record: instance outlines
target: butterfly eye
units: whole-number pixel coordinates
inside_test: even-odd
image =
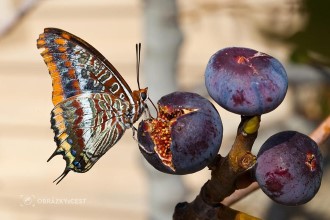
[[[147,99],[147,94],[144,92],[142,92],[141,91],[140,96],[143,101]]]

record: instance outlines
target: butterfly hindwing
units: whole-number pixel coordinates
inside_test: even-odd
[[[57,144],[57,148],[51,158],[56,155],[62,154],[67,163],[65,170],[73,170],[77,172],[85,172],[89,170],[104,153],[108,151],[122,136],[127,126],[124,115],[128,109],[130,104],[107,93],[91,93],[89,94],[80,94],[67,99],[59,104],[52,110],[51,117],[51,127],[54,131],[55,135],[54,139]]]
[[[125,81],[119,73],[104,56],[88,43],[76,36],[72,34],[62,30],[54,28],[46,28],[37,41],[37,48],[44,48],[44,50],[41,54],[47,66],[52,79],[53,89],[53,104],[55,105],[64,100],[70,97],[87,92],[108,92],[124,100],[129,100],[130,103],[134,103],[131,96],[131,90]]]

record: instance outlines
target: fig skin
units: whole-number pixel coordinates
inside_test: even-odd
[[[260,115],[271,111],[278,107],[283,100],[286,94],[288,86],[288,78],[285,70],[283,66],[278,60],[271,56],[248,48],[236,47],[230,47],[218,51],[210,58],[205,71],[205,84],[209,94],[220,106],[231,112],[242,115],[249,116]]]
[[[255,175],[256,179],[264,193],[274,201],[284,205],[301,205],[311,200],[318,191],[321,183],[323,170],[322,165],[322,156],[316,143],[308,136],[295,131],[283,131],[272,136],[263,144],[257,156],[257,162],[255,168]]]
[[[158,102],[159,110],[159,116],[155,119],[149,119],[141,121],[138,128],[138,139],[141,152],[147,161],[158,170],[166,173],[183,175],[196,172],[206,167],[215,157],[218,153],[221,143],[223,130],[220,115],[210,101],[195,93],[181,92],[175,92],[162,97]],[[170,152],[171,159],[169,163],[165,162],[159,155],[155,141],[155,137],[160,138],[165,138],[165,141],[169,140],[168,149]],[[154,125],[163,123],[169,125],[165,130],[169,133],[167,134],[160,132],[155,132],[158,127]]]

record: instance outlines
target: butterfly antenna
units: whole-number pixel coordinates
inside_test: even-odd
[[[140,67],[141,53],[141,43],[137,43],[139,44],[136,44],[136,57],[137,61],[136,63],[137,79],[138,88],[140,91],[140,84],[139,80],[140,70],[139,72]]]
[[[63,173],[57,178],[52,182],[55,183],[56,181],[56,185],[59,184],[70,171],[70,169],[65,169]]]

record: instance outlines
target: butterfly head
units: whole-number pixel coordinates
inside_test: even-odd
[[[149,97],[148,96],[148,88],[144,88],[142,89],[141,89],[133,91],[133,97],[135,101],[135,112],[137,113],[135,118],[134,121],[138,120],[138,119],[142,114],[147,107],[146,102]]]

